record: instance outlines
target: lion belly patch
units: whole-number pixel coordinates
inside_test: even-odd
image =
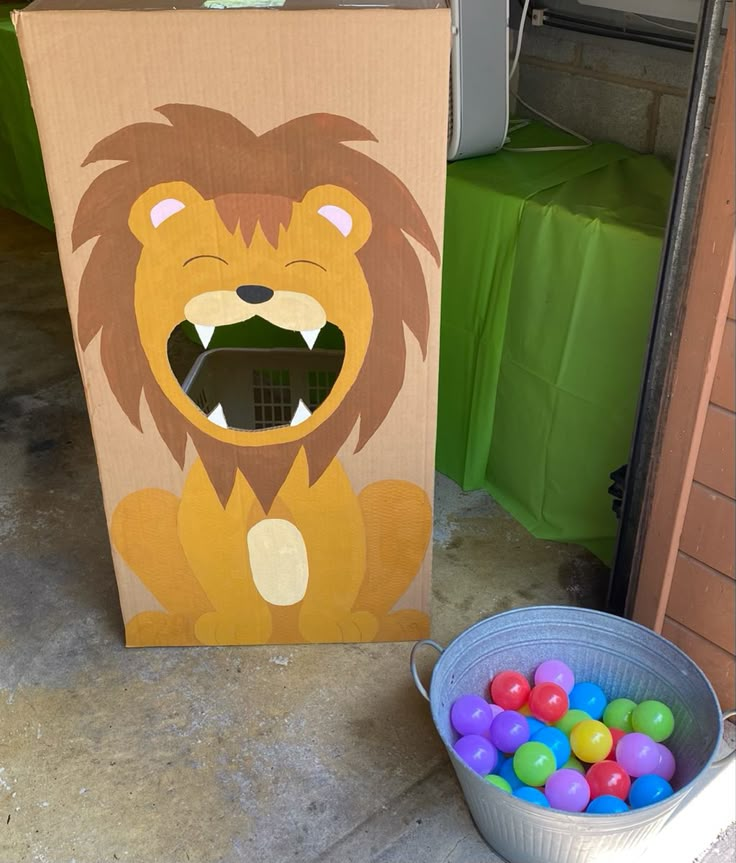
[[[309,574],[306,546],[302,535],[296,526],[290,522],[282,519],[265,519],[252,527],[247,533],[247,545],[253,581],[260,595],[270,604],[280,606],[292,605],[303,599],[307,589]]]

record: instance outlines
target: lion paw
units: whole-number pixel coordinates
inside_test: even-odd
[[[266,608],[253,610],[250,614],[229,615],[216,612],[209,612],[201,616],[196,622],[194,629],[196,636],[202,644],[209,645],[261,644],[267,643],[270,637],[272,626],[271,616]]]
[[[404,641],[421,639],[429,636],[429,616],[421,611],[405,609],[390,614],[380,619],[376,640],[385,641]]]
[[[191,616],[180,615],[150,611],[137,614],[125,625],[125,633],[126,645],[132,647],[161,646],[173,645],[177,646],[194,645],[198,643],[194,628],[194,621]]]
[[[375,640],[378,629],[378,619],[369,612],[353,612],[337,618],[323,612],[316,611],[309,613],[301,613],[299,625],[300,631],[305,641],[313,643],[356,642],[369,642]]]

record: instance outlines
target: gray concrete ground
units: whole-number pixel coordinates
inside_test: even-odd
[[[326,863],[491,863],[498,860],[476,833],[424,703],[407,674],[410,644],[125,650],[90,433],[78,374],[53,237],[10,213],[0,211],[0,498],[0,863],[238,863],[242,861]],[[438,476],[436,511],[433,637],[444,643],[479,618],[520,604],[559,603],[601,606],[607,571],[582,549],[536,541],[482,493],[464,494],[450,481]]]

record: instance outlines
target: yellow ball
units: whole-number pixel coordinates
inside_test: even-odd
[[[588,763],[595,763],[605,760],[612,747],[612,736],[610,731],[602,722],[590,719],[582,721],[575,725],[570,733],[570,742],[573,753],[582,761]]]
[[[531,716],[531,710],[529,706],[528,702],[521,707],[520,707],[518,712],[525,716]]]

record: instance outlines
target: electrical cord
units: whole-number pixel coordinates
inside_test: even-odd
[[[649,25],[658,27],[662,29],[687,35],[691,37],[695,36],[694,30],[690,30],[665,24],[638,13],[628,13],[633,17]]]
[[[567,127],[551,118],[531,105],[520,97],[517,92],[511,89],[511,82],[518,66],[526,21],[531,0],[524,0],[515,52],[508,79],[509,92],[527,109],[553,126],[579,140],[580,144],[561,145],[545,147],[509,147],[510,136],[520,129],[530,125],[528,120],[517,121],[515,125],[511,126],[509,117],[507,116],[508,133],[503,149],[512,152],[528,153],[572,151],[586,149],[592,146],[592,141],[583,135]]]

